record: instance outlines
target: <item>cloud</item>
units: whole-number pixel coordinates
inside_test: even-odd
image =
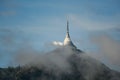
[[[16,9],[17,9],[19,4],[17,4],[15,0],[0,0],[0,8],[1,8],[0,12],[0,16],[12,16],[16,15],[17,11],[16,13]]]
[[[27,48],[22,48],[15,53],[17,53],[14,57],[14,62],[18,64],[27,68],[27,67],[31,67],[32,66],[37,67],[41,69],[54,72],[58,74],[58,76],[60,76],[59,73],[63,73],[65,72],[67,74],[79,74],[83,76],[86,80],[93,80],[96,75],[100,74],[104,74],[105,71],[107,70],[107,71],[111,69],[108,68],[100,62],[93,58],[92,58],[85,53],[78,52],[77,50],[72,50],[71,48],[65,47],[58,48],[52,51],[50,51],[46,53],[41,52],[37,52],[33,49],[29,47],[25,47]],[[109,76],[112,76],[110,72],[107,73],[110,73]],[[91,74],[88,73],[91,72]],[[105,75],[107,76],[106,73]],[[72,77],[74,77],[73,75]],[[101,75],[100,77],[102,77]]]
[[[25,38],[24,40],[23,36],[21,36],[21,32],[19,31],[14,30],[6,28],[0,28],[0,64],[1,62],[0,66],[3,67],[2,64],[4,64],[4,66],[9,66],[7,65],[9,62],[9,60],[10,62],[14,55],[14,52],[22,46],[24,45],[25,47],[24,42],[26,43],[29,41],[25,42]]]
[[[55,41],[54,40],[52,44],[56,46],[63,46],[63,43],[61,42]]]
[[[0,43],[4,45],[9,45],[14,43],[15,35],[12,30],[0,28],[0,34],[1,32],[0,39],[1,42]]]
[[[1,11],[0,14],[0,16],[11,16],[16,15],[16,11]]]
[[[13,59],[14,59],[14,64],[15,64],[19,65],[18,64],[22,66],[35,66],[40,68],[44,66],[45,67],[47,67],[47,69],[51,69],[59,71],[69,71],[70,69],[70,65],[67,60],[70,55],[73,54],[70,49],[66,49],[66,51],[64,48],[60,48],[53,51],[50,51],[46,53],[42,52],[38,52],[33,49],[30,47],[24,47],[26,48],[22,48],[17,51]]]
[[[73,26],[76,26],[83,29],[88,30],[93,30],[91,31],[96,30],[105,30],[113,28],[118,28],[120,25],[119,21],[120,19],[120,14],[114,15],[110,17],[109,17],[102,15],[102,16],[94,14],[95,13],[89,13],[91,14],[86,13],[88,14],[84,14],[80,16],[80,15],[73,14],[69,14],[69,18],[73,24]]]
[[[107,35],[102,35],[98,37],[96,37],[98,36],[94,37],[94,41],[92,41],[98,45],[100,50],[99,49],[98,54],[92,56],[97,56],[101,61],[101,58],[105,60],[107,60],[108,63],[114,65],[119,66],[120,68],[120,44],[119,40],[115,40],[109,36]]]

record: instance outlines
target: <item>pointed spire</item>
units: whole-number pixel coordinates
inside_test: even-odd
[[[72,42],[70,38],[69,31],[69,23],[67,19],[67,31],[66,36],[64,40],[64,46],[68,46],[75,47],[76,48]]]
[[[67,19],[67,29],[66,38],[67,36],[70,40],[69,31],[69,21]]]
[[[77,48],[72,42],[70,38],[69,31],[69,23],[67,19],[67,32],[66,30],[67,34],[66,32],[66,37],[65,37],[63,45],[64,45],[64,48],[69,48],[76,51],[81,52],[83,53],[84,52],[78,49]]]
[[[67,33],[69,33],[69,23],[67,19]]]

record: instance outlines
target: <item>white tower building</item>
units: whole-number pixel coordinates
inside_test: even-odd
[[[69,22],[67,20],[67,29],[66,36],[64,40],[64,46],[68,46],[76,48],[76,47],[72,42],[70,38],[69,31]]]

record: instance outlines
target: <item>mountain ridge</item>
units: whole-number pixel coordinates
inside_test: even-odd
[[[60,47],[62,48],[58,48],[50,52],[45,54],[45,57],[48,59],[42,63],[36,64],[21,66],[16,67],[0,68],[0,80],[120,80],[120,72],[115,72],[117,71],[112,70],[105,65],[99,61],[89,56],[85,53],[80,50],[75,48],[73,49],[66,47]]]

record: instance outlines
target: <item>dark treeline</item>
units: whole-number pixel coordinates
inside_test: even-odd
[[[0,80],[88,80],[84,78],[86,77],[80,73],[82,72],[79,72],[79,70],[77,70],[77,66],[74,64],[73,64],[74,66],[73,71],[70,73],[66,72],[58,73],[56,71],[52,70],[48,70],[48,71],[43,68],[42,69],[35,67],[28,67],[30,68],[24,67],[20,67],[20,66],[13,68],[15,67],[1,68],[0,69]],[[118,80],[111,77],[113,76],[109,73],[112,73],[108,70],[105,70],[101,73],[103,74],[96,74],[96,78],[95,76],[94,80]],[[120,76],[120,73],[118,72],[113,73],[117,76]]]

